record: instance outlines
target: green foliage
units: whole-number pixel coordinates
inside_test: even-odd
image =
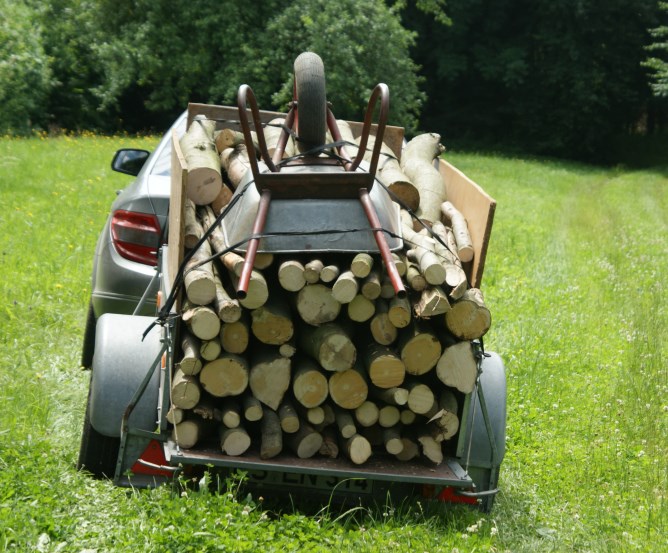
[[[44,105],[51,85],[52,73],[42,43],[43,28],[38,23],[35,9],[20,0],[0,0],[0,76],[0,132],[12,132],[26,133],[45,124]]]
[[[282,108],[292,99],[292,64],[301,51],[314,51],[322,57],[325,67],[328,95],[334,114],[339,118],[362,120],[371,92],[377,83],[384,82],[389,85],[391,100],[391,121],[411,129],[415,129],[424,96],[420,89],[421,80],[417,77],[417,67],[409,57],[409,48],[414,44],[414,35],[402,28],[400,22],[380,0],[344,0],[334,3],[323,0],[306,0],[286,7],[268,21],[266,33],[260,34],[244,48],[243,60],[254,60],[252,64],[236,65],[234,83],[246,82],[251,85],[261,104]],[[222,95],[230,95],[229,84],[218,80]]]
[[[652,79],[651,84],[654,94],[661,97],[668,97],[668,25],[664,24],[656,27],[651,30],[652,42],[647,48],[653,55],[645,61],[645,65],[652,73]],[[658,2],[662,12],[663,20],[668,13],[668,2]]]
[[[649,103],[650,93],[645,72],[641,65],[649,38],[646,30],[656,21],[657,5],[656,0],[641,0],[637,2],[589,0],[511,0],[490,3],[479,0],[450,0],[447,7],[454,24],[437,32],[435,22],[413,10],[406,14],[406,26],[417,31],[421,39],[414,57],[428,75],[427,92],[430,100],[424,111],[423,128],[442,129],[446,136],[472,138],[503,147],[515,146],[528,151],[556,154],[579,158],[604,157],[612,137],[633,133],[641,121],[653,118]]]

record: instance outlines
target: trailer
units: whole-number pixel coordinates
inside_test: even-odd
[[[303,458],[288,450],[267,459],[260,454],[258,432],[251,424],[251,446],[241,455],[222,452],[217,434],[188,449],[177,444],[169,418],[173,380],[182,355],[183,274],[189,253],[183,242],[188,167],[175,132],[172,145],[171,189],[168,241],[160,250],[155,279],[159,282],[158,311],[155,317],[106,313],[97,321],[92,372],[81,446],[79,465],[96,475],[112,478],[117,485],[139,487],[156,486],[182,476],[213,469],[232,474],[242,470],[245,485],[266,497],[285,492],[328,498],[334,497],[357,501],[418,496],[434,500],[469,503],[489,511],[498,490],[499,473],[505,450],[506,390],[504,366],[498,354],[486,351],[481,338],[469,342],[478,368],[472,392],[457,392],[459,428],[453,438],[443,444],[444,460],[436,465],[419,456],[402,462],[386,451],[375,451],[369,459],[359,465],[343,455],[334,458],[317,454]],[[325,255],[351,256],[361,251],[370,253],[384,268],[397,296],[407,295],[391,254],[405,247],[398,206],[375,178],[383,142],[399,160],[405,143],[403,128],[386,125],[389,93],[383,84],[374,89],[364,122],[347,122],[361,142],[357,155],[348,155],[334,118],[324,102],[324,83],[310,65],[305,73],[296,68],[295,102],[287,115],[258,109],[251,87],[241,86],[238,107],[197,104],[188,105],[188,127],[201,118],[216,121],[216,126],[242,132],[248,149],[259,148],[259,157],[250,156],[250,169],[215,223],[224,235],[227,249],[244,257],[244,265],[235,282],[236,298],[246,298],[256,255],[266,253],[278,256]],[[441,157],[435,161],[449,200],[466,218],[474,252],[472,261],[463,264],[469,286],[480,288],[496,203],[483,189]],[[268,155],[262,127],[280,115],[286,118],[277,154]],[[293,132],[307,136],[309,147],[289,163],[282,162],[282,151]],[[369,163],[362,160],[370,135],[376,138]],[[324,149],[337,151],[335,158],[321,156]],[[324,132],[329,131],[333,142],[325,143]],[[378,121],[372,122],[374,112],[379,110]],[[306,65],[319,62],[309,57]]]

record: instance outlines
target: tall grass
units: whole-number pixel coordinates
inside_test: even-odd
[[[667,170],[604,169],[560,162],[457,153],[449,157],[497,199],[498,206],[482,288],[495,320],[484,346],[499,352],[505,361],[509,386],[507,454],[502,469],[500,495],[491,516],[460,508],[438,509],[424,503],[392,504],[376,509],[339,514],[325,509],[311,516],[287,505],[281,514],[266,509],[258,497],[239,497],[232,482],[220,482],[221,493],[122,490],[75,472],[75,464],[88,376],[78,366],[94,244],[115,193],[128,179],[110,171],[109,162],[115,148],[130,145],[149,147],[157,140],[84,137],[38,138],[0,141],[0,550],[81,551],[238,551],[262,549],[268,551],[666,551],[668,475],[668,397],[666,279],[668,273]]]

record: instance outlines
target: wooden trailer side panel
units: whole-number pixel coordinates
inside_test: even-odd
[[[474,257],[472,261],[464,265],[471,287],[480,288],[487,250],[491,232],[496,205],[496,201],[492,198],[477,184],[447,161],[439,159],[439,171],[443,177],[448,199],[466,218],[474,249]]]

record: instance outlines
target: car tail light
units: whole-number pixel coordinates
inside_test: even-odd
[[[121,256],[132,261],[148,265],[157,265],[157,253],[160,243],[162,234],[158,219],[155,215],[121,210],[113,213],[111,224],[111,232],[113,244]]]

